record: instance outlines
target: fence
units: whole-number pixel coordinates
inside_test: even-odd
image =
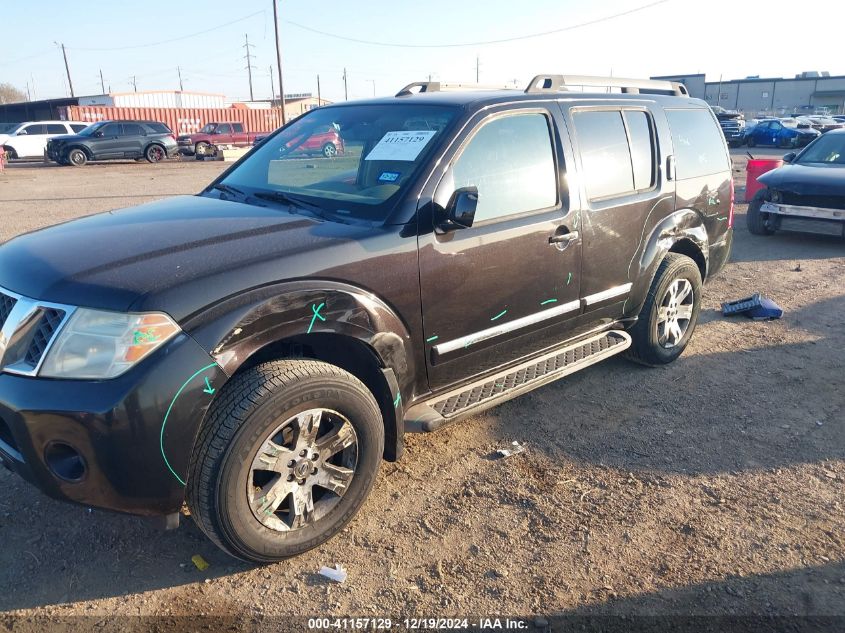
[[[184,134],[196,132],[209,122],[242,122],[248,132],[270,132],[282,126],[281,108],[264,109],[226,108],[166,108],[91,106],[70,106],[60,108],[60,113],[65,120],[87,122],[92,123],[103,120],[125,119],[132,120],[152,120],[164,123],[176,134]]]

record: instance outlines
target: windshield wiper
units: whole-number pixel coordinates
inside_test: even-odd
[[[212,189],[216,189],[223,192],[231,195],[235,195],[243,198],[247,196],[247,194],[239,189],[235,187],[220,183],[212,185]]]
[[[281,191],[260,191],[252,194],[255,197],[264,200],[286,204],[292,208],[296,208],[307,211],[320,219],[329,220],[329,218],[321,207],[315,204],[308,202],[297,197]]]

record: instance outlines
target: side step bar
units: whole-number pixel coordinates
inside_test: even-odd
[[[410,432],[431,432],[447,424],[480,412],[486,409],[523,394],[545,384],[569,375],[625,350],[631,345],[631,338],[625,331],[611,330],[574,343],[470,384],[432,398],[409,408],[405,415],[405,429]]]

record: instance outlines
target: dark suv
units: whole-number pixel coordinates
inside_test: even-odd
[[[46,152],[49,159],[63,165],[83,166],[90,160],[125,159],[145,159],[153,164],[177,153],[178,147],[175,137],[165,123],[150,121],[112,120],[94,123],[77,134],[60,136],[48,140]]]
[[[453,90],[435,83],[413,84],[392,98],[346,103],[311,111],[273,134],[200,193],[81,219],[18,237],[0,247],[0,454],[7,465],[55,497],[104,508],[176,519],[184,501],[205,534],[237,558],[267,562],[301,553],[338,533],[363,505],[382,460],[399,460],[405,431],[432,431],[621,352],[646,365],[669,364],[682,353],[696,326],[704,282],[724,267],[732,245],[733,192],[728,150],[711,109],[670,82],[553,76],[536,77],[526,90]],[[344,139],[344,155],[303,159],[297,149],[331,126]],[[596,94],[568,90],[586,84],[603,86]]]

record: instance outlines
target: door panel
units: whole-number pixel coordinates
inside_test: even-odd
[[[91,143],[91,147],[95,153],[94,158],[110,158],[123,156],[122,141],[120,134],[120,124],[116,123],[111,123],[104,126],[100,131],[102,135],[96,139],[96,141]]]
[[[560,191],[560,177],[563,154],[558,122],[548,110],[534,108],[529,111],[509,110],[507,114],[476,115],[461,137],[461,149],[454,152],[430,204],[424,206],[421,216],[420,259],[422,305],[430,386],[435,390],[466,379],[551,346],[564,339],[573,319],[579,315],[580,238],[550,243],[550,238],[578,232],[578,213],[568,209],[568,197]],[[435,229],[454,189],[469,186],[478,187],[479,203],[473,227],[445,232]]]

